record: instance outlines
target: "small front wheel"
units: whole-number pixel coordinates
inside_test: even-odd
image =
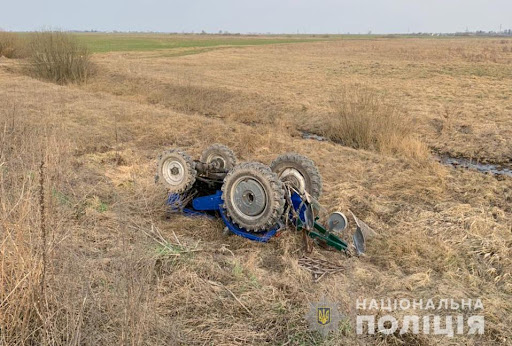
[[[228,171],[232,169],[236,164],[236,157],[234,153],[231,149],[224,145],[220,144],[213,144],[204,150],[201,155],[200,161],[204,163],[213,165],[217,170],[223,170]]]
[[[194,184],[196,177],[195,162],[185,153],[177,149],[172,149],[162,153],[159,157],[157,173],[157,180],[167,187],[170,193],[182,193],[189,189]]]

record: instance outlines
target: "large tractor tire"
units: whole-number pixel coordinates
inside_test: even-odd
[[[233,168],[226,176],[222,187],[224,207],[228,215],[234,223],[248,231],[258,232],[267,230],[275,226],[283,215],[285,202],[284,195],[284,186],[275,173],[272,172],[268,166],[257,162],[243,163]]]
[[[162,153],[159,157],[158,163],[157,180],[167,187],[170,193],[182,193],[189,189],[195,182],[197,173],[195,169],[195,162],[185,153],[177,149],[172,149]]]
[[[226,146],[221,144],[213,144],[204,150],[201,155],[200,161],[207,164],[214,164],[218,170],[223,170],[228,171],[232,169],[236,164],[236,157],[232,150]]]
[[[301,193],[305,191],[317,200],[320,196],[322,191],[322,179],[317,167],[313,161],[307,157],[296,153],[286,153],[276,158],[270,165],[272,171],[275,172],[282,181],[289,183]]]

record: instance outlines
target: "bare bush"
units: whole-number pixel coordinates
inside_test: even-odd
[[[22,41],[24,41],[16,33],[0,31],[0,57],[2,56],[8,58],[22,58],[26,56],[26,52],[25,47]]]
[[[427,152],[426,147],[415,138],[411,121],[405,112],[397,105],[386,103],[383,97],[375,90],[362,85],[355,85],[342,88],[335,96],[333,104],[333,112],[319,128],[318,132],[337,143],[354,148],[394,154],[399,153],[417,157],[424,157]]]
[[[76,83],[81,83],[86,82],[92,71],[92,65],[90,61],[90,53],[86,47],[79,43],[73,35],[68,33],[57,31],[48,31],[42,32],[34,33],[29,43],[28,49],[31,61],[30,68],[30,72],[37,77],[55,82],[59,84]]]

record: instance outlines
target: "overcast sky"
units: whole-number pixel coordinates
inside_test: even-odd
[[[499,30],[501,24],[504,29],[512,28],[512,0],[251,0],[45,0],[0,0],[0,29],[16,31],[36,30],[47,28],[70,30],[192,32],[213,32],[224,31],[246,33],[252,32],[267,33],[367,33],[370,29],[374,33],[441,32],[485,30]]]

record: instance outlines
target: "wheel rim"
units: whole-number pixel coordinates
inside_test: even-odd
[[[297,170],[293,168],[287,168],[281,173],[279,177],[282,181],[291,183],[300,193],[304,193],[306,190],[306,181],[303,175]]]
[[[255,219],[264,212],[267,204],[267,197],[263,187],[257,180],[250,178],[240,178],[233,184],[233,188],[231,194],[231,198],[234,207],[237,212],[244,215],[246,218]]]
[[[224,169],[226,166],[226,160],[221,156],[213,154],[212,154],[207,157],[207,163],[213,164],[215,165],[217,169]]]
[[[183,182],[185,175],[185,171],[184,167],[181,162],[174,159],[170,159],[165,161],[162,168],[163,176],[167,183],[173,186],[178,185]]]

